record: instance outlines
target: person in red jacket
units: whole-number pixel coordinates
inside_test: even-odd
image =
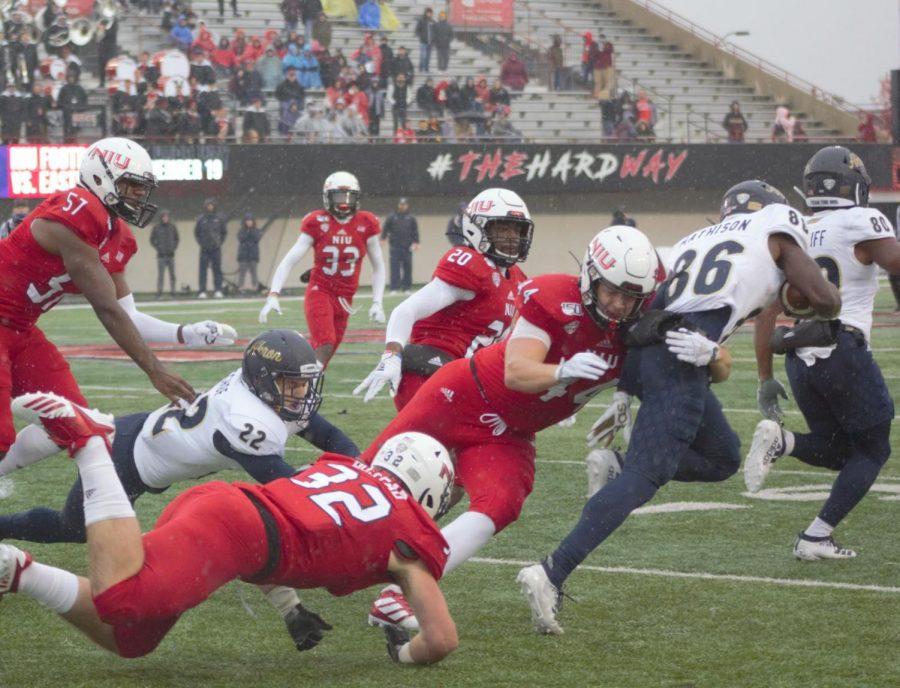
[[[515,52],[511,52],[502,65],[501,70],[500,79],[503,84],[514,91],[522,91],[528,82],[527,70],[525,65],[519,58]]]

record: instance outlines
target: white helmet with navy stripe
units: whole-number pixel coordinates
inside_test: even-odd
[[[92,192],[113,213],[129,223],[144,228],[154,216],[158,206],[149,203],[150,197],[157,184],[150,155],[142,146],[131,140],[119,137],[109,137],[97,141],[86,150],[80,166],[80,184]]]
[[[521,197],[511,190],[500,188],[490,188],[479,193],[468,205],[462,215],[461,232],[467,243],[475,250],[487,256],[499,266],[508,267],[526,260],[532,243],[534,226],[527,207]]]

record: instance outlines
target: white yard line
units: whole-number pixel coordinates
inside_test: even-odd
[[[878,585],[835,582],[807,579],[790,579],[701,572],[685,572],[659,569],[624,567],[608,567],[588,565],[582,565],[577,569],[604,573],[638,575],[673,578],[693,579],[762,584],[791,587],[819,588],[900,594],[900,587]],[[522,567],[534,564],[534,561],[474,557],[468,561],[489,565]]]

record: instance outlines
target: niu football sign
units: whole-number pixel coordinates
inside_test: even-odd
[[[512,30],[514,17],[513,10],[513,0],[450,0],[450,23],[458,27],[467,28],[482,28]]]

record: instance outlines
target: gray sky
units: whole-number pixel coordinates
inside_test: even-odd
[[[720,36],[737,29],[751,32],[749,37],[731,37],[729,41],[855,104],[868,104],[877,93],[880,78],[892,69],[900,68],[900,0],[657,0],[660,4]]]

